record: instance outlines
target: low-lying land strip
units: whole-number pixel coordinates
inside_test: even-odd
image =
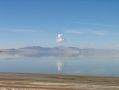
[[[82,76],[66,75],[58,75],[44,74],[40,74],[24,73],[0,73],[0,90],[119,90],[119,77],[100,77]]]

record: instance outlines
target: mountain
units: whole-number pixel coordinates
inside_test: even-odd
[[[6,49],[0,50],[0,54],[16,55],[23,56],[32,56],[36,57],[45,56],[78,56],[80,53],[80,49],[75,47],[46,47],[34,46],[30,46],[32,47],[27,47],[16,49]]]
[[[29,46],[31,47],[26,47],[15,49],[14,48],[10,49],[2,49],[0,50],[0,54],[15,55],[21,56],[34,57],[49,56],[66,56],[70,57],[82,55],[84,56],[88,56],[93,55],[91,56],[98,55],[103,55],[101,56],[110,55],[119,55],[119,50],[103,49],[102,49],[86,48],[82,49],[75,47],[62,47],[64,46],[60,47],[47,47],[33,46]]]

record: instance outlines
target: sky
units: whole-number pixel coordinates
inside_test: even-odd
[[[71,46],[83,48],[119,48],[119,0],[0,0],[0,48],[17,48],[27,46],[36,46],[51,47],[56,46],[58,45],[56,41],[56,36],[60,33],[64,36],[65,40],[62,44],[64,46]]]

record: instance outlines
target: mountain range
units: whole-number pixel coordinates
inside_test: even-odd
[[[102,49],[88,48],[83,48],[83,49],[76,47],[62,47],[64,46],[56,47],[48,47],[32,46],[28,46],[30,47],[25,47],[16,49],[12,48],[13,49],[0,49],[0,54],[3,55],[3,54],[10,55],[26,56],[36,57],[47,56],[69,56],[67,57],[71,56],[69,57],[84,55],[82,56],[97,55],[119,55],[119,50],[106,49]]]

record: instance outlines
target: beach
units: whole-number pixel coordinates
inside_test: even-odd
[[[64,75],[50,74],[46,74],[30,73],[0,73],[0,90],[119,90],[119,77],[103,77],[87,76],[70,75]]]

